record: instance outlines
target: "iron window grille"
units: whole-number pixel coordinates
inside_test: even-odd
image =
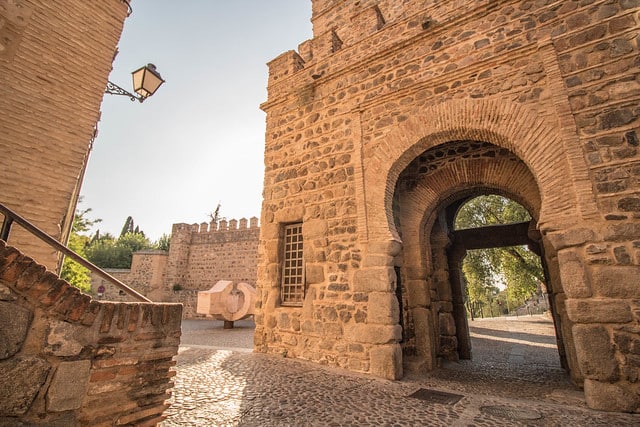
[[[303,256],[303,246],[302,223],[297,223],[284,226],[284,246],[281,288],[281,304],[291,306],[301,306],[303,302],[305,291],[305,272]]]

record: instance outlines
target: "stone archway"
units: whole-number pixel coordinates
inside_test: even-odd
[[[541,236],[536,227],[542,203],[538,186],[529,168],[510,151],[485,142],[475,141],[454,141],[430,149],[418,155],[399,175],[393,198],[393,214],[394,226],[402,243],[402,250],[397,258],[406,297],[402,304],[406,309],[404,327],[410,329],[405,335],[411,337],[404,345],[404,355],[414,355],[411,363],[429,370],[435,368],[438,359],[454,353],[462,358],[470,358],[467,326],[463,304],[463,293],[460,273],[453,265],[462,260],[463,251],[479,244],[473,243],[456,247],[451,212],[463,201],[475,195],[491,193],[501,194],[525,206],[534,219],[531,224],[519,224],[529,240],[523,240],[540,248]],[[581,379],[572,346],[570,322],[563,309],[553,309],[561,358],[578,383]],[[557,276],[549,275],[550,299],[561,298],[562,288]],[[546,256],[545,263],[550,265],[555,263],[553,257]],[[527,236],[535,236],[535,241]]]
[[[402,281],[408,301],[403,307],[415,332],[415,354],[427,370],[436,366],[436,315],[431,306],[430,286],[449,286],[448,277],[444,277],[442,268],[433,268],[439,257],[430,257],[432,246],[444,249],[448,243],[446,234],[438,231],[438,205],[484,189],[503,194],[526,207],[535,219],[538,231],[543,235],[551,281],[560,301],[564,298],[555,248],[544,237],[545,233],[571,229],[576,222],[592,215],[595,204],[583,158],[568,155],[557,121],[545,119],[522,105],[503,100],[485,98],[477,100],[456,100],[424,108],[423,114],[408,118],[392,131],[379,133],[367,140],[359,153],[362,169],[356,172],[358,203],[361,213],[359,227],[365,231],[359,237],[365,249],[364,268],[354,277],[356,289],[366,289],[373,276],[382,281],[389,277],[389,297],[395,298],[396,277],[395,268],[401,263]],[[419,168],[411,164],[431,149],[465,141],[490,145],[495,153],[508,152],[510,156],[483,156],[467,158],[465,167],[446,162],[429,176],[429,185],[421,192],[410,191],[398,193],[398,186],[419,186]],[[575,383],[583,381],[576,359],[572,336],[572,325],[562,305],[557,314],[562,320],[557,326],[563,339],[568,361]],[[403,360],[399,346],[386,345],[371,355],[373,359],[386,360],[395,366],[390,374],[389,368],[380,369],[372,362],[372,373],[395,379],[402,370]],[[385,176],[383,185],[364,185],[373,182],[380,182]],[[375,289],[385,290],[383,283]]]
[[[395,186],[401,172],[418,156],[430,148],[452,141],[469,140],[484,141],[513,152],[531,171],[540,190],[540,197],[546,202],[539,206],[538,224],[542,230],[569,227],[572,217],[585,217],[595,211],[595,202],[584,158],[568,155],[557,122],[546,120],[520,104],[498,99],[486,99],[472,100],[464,99],[427,107],[421,115],[411,117],[389,133],[381,133],[365,145],[361,154],[363,169],[359,187],[363,196],[359,202],[366,216],[362,225],[366,231],[361,240],[380,242],[399,239],[392,218],[392,199]],[[381,175],[386,176],[385,185],[365,187],[364,182],[379,182]]]

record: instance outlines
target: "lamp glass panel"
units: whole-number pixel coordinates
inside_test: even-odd
[[[137,70],[132,73],[133,81],[133,88],[135,92],[138,92],[143,86],[143,84],[144,76],[146,72],[146,67],[145,69],[144,67]]]
[[[163,80],[151,72],[146,70],[144,77],[143,83],[142,85],[144,90],[148,92],[149,95],[152,95],[159,87],[163,82]]]

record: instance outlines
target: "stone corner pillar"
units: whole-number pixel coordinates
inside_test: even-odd
[[[584,390],[586,402],[590,408],[603,411],[618,412],[640,412],[640,385],[636,384],[622,383],[621,382],[613,384],[592,379],[586,379],[584,383]]]
[[[383,378],[391,380],[396,380],[401,379],[403,375],[402,356],[402,350],[400,344],[389,344],[373,347],[370,352],[370,366],[371,374]]]

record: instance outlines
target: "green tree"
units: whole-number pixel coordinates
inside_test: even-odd
[[[501,259],[501,264],[504,276],[507,283],[507,289],[510,303],[514,305],[522,302],[536,291],[539,283],[544,283],[544,275],[540,259],[536,254],[523,247],[511,247],[507,248],[502,248],[503,255]]]
[[[134,222],[132,217],[128,216],[125,222],[121,231],[120,236],[121,237],[128,233],[133,233],[134,231]]]
[[[168,252],[170,248],[170,243],[171,237],[172,236],[165,233],[154,243],[154,247],[159,250],[162,250]]]
[[[455,229],[460,229],[481,227],[489,225],[496,225],[530,221],[531,217],[525,208],[516,202],[507,198],[497,195],[478,196],[463,205],[456,216],[455,225]]]
[[[133,253],[145,249],[153,249],[154,246],[139,228],[134,226],[132,217],[128,217],[123,227],[121,235],[116,239],[111,234],[106,234],[102,236],[97,232],[90,244],[86,249],[87,258],[96,265],[102,268],[114,268],[127,269],[131,268]]]
[[[462,267],[466,282],[470,308],[483,307],[491,302],[489,295],[495,295],[495,284],[502,281],[506,286],[506,298],[504,302],[511,307],[515,307],[535,292],[539,283],[545,281],[539,257],[523,246],[516,247],[494,248],[468,251]],[[456,218],[455,229],[473,228],[491,225],[505,224],[530,221],[531,217],[524,207],[509,199],[496,195],[489,195],[474,198],[461,207]]]
[[[67,247],[79,255],[86,258],[85,248],[89,245],[90,239],[86,234],[81,234],[88,232],[93,225],[101,221],[100,219],[91,220],[88,216],[92,209],[87,209],[83,210],[76,210]],[[70,257],[65,257],[61,272],[60,277],[81,290],[85,292],[89,292],[91,287],[90,271],[71,259]]]
[[[128,260],[128,255],[126,248],[117,245],[117,239],[106,237],[108,238],[103,237],[94,241],[86,250],[87,258],[93,263],[99,267],[104,268],[129,268],[130,264]]]

